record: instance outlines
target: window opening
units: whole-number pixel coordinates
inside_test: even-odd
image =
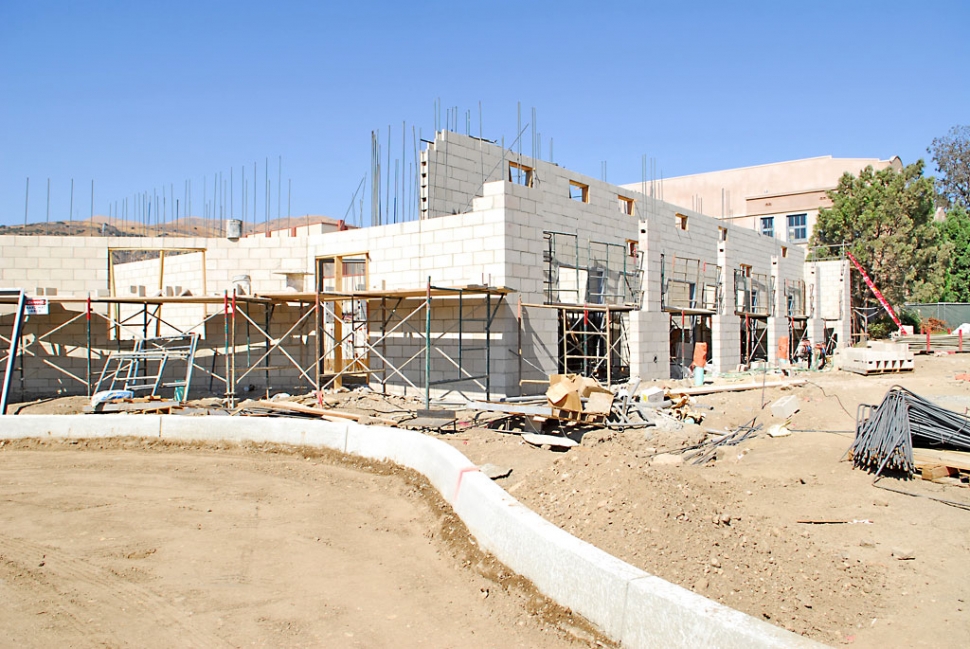
[[[676,223],[678,228],[687,232],[688,228],[688,216],[680,213],[676,213]]]
[[[534,177],[533,169],[515,162],[509,161],[509,171],[508,180],[512,183],[532,188]]]
[[[569,195],[570,199],[585,203],[589,203],[589,186],[575,181],[569,181]]]
[[[622,196],[618,196],[618,200],[620,211],[625,214],[631,216],[635,214],[634,205],[635,201],[631,198]]]

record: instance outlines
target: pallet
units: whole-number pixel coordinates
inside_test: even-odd
[[[920,472],[922,479],[935,482],[944,482],[948,483],[965,482],[970,479],[970,453],[957,451],[945,451],[929,449],[913,448],[913,454],[914,464]]]

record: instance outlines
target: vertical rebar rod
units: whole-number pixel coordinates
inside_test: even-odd
[[[425,305],[426,314],[425,319],[425,397],[425,409],[430,408],[431,362],[431,276],[428,277]]]
[[[491,321],[492,317],[491,308],[491,293],[490,290],[486,293],[486,308],[485,331],[485,342],[486,366],[485,370],[486,392],[486,400],[490,401],[491,384],[490,380],[491,374]]]
[[[88,398],[92,396],[92,341],[91,318],[91,309],[92,309],[90,292],[88,294],[86,304],[86,340],[87,346],[86,350],[87,354],[86,372],[87,394]]]
[[[273,309],[271,304],[264,304],[265,332],[266,336],[265,345],[264,373],[265,383],[265,393],[267,400],[270,395],[270,369],[271,341],[270,329]]]
[[[257,163],[258,162],[254,161],[253,182],[253,200],[254,198],[253,207],[253,228],[252,233],[255,235],[257,224],[257,216],[258,212],[257,207],[257,180],[258,176],[257,167]]]
[[[321,287],[315,285],[314,308],[314,345],[315,371],[314,375],[315,383],[315,390],[318,394],[321,388],[320,383],[321,374],[320,371],[322,351],[321,328],[321,305],[319,292]]]
[[[25,233],[26,231],[28,219],[29,201],[29,177],[27,177],[26,185],[25,200],[25,206],[24,226],[23,228]]]
[[[516,312],[517,330],[517,371],[519,391],[521,395],[521,387],[523,383],[522,369],[523,365],[522,329],[523,325],[522,300],[521,294],[517,294],[517,308]]]

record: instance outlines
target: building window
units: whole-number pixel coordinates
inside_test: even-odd
[[[589,203],[589,186],[575,181],[569,181],[569,197],[573,200],[585,203]]]
[[[774,237],[774,217],[761,217],[761,234],[768,237]]]
[[[719,241],[724,242],[728,241],[727,240],[728,236],[727,228],[721,227],[718,228],[719,232]]]
[[[781,249],[781,254],[782,258],[787,258],[788,247],[782,246]]]
[[[634,215],[634,199],[622,196],[618,196],[618,201],[620,210],[623,214],[630,215],[630,216]]]
[[[675,213],[676,220],[676,224],[678,228],[685,231],[688,230],[688,216],[680,213]]]
[[[533,187],[533,169],[529,167],[510,161],[509,164],[509,175],[508,180],[513,183],[528,187]]]
[[[788,233],[788,241],[799,243],[807,241],[807,213],[787,215]]]

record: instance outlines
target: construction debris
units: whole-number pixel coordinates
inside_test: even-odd
[[[82,410],[85,414],[98,413],[170,413],[174,410],[182,408],[182,404],[178,401],[150,397],[140,398],[134,398],[130,396],[117,396],[125,391],[112,391],[103,393],[107,397],[93,401],[93,405],[85,406]]]
[[[970,451],[970,417],[943,408],[899,386],[894,386],[878,406],[860,404],[857,414],[856,435],[850,450],[854,465],[879,474],[886,470],[903,472],[908,475],[917,472],[917,466],[914,456],[914,443],[937,447],[945,447]],[[946,466],[945,461],[941,460],[935,464]]]
[[[422,430],[440,432],[444,432],[446,428],[450,428],[450,432],[457,432],[457,419],[455,410],[444,410],[418,409],[416,417],[400,421],[395,425],[405,428],[415,430]]]
[[[570,448],[578,445],[577,442],[569,438],[550,435],[546,435],[530,433],[524,433],[521,438],[528,443],[539,447],[562,448]]]
[[[704,464],[714,459],[721,448],[732,446],[736,446],[742,442],[754,437],[762,428],[761,424],[755,425],[756,420],[752,419],[749,423],[740,426],[729,432],[722,432],[709,430],[706,438],[700,443],[670,452],[682,454],[684,463],[699,465]]]
[[[770,405],[770,409],[773,416],[780,419],[788,419],[800,409],[798,398],[794,395],[786,395],[776,400]]]
[[[317,416],[322,418],[340,421],[341,420],[360,421],[361,416],[352,413],[348,413],[331,409],[326,410],[288,401],[263,401],[256,402],[256,407],[269,411],[285,411]]]
[[[549,404],[558,410],[557,416],[561,419],[569,419],[590,422],[603,418],[610,414],[613,400],[613,393],[599,384],[594,378],[574,375],[552,374],[549,378],[550,386],[545,394]],[[587,400],[584,407],[583,399]]]
[[[479,471],[488,478],[494,480],[507,477],[512,473],[512,468],[505,467],[489,463],[480,466]]]
[[[796,379],[792,380],[784,380],[716,385],[707,385],[698,387],[680,388],[672,388],[668,391],[672,394],[678,394],[694,396],[725,392],[729,392],[750,390],[768,388],[784,388],[800,386],[807,384],[807,381],[803,379]]]

